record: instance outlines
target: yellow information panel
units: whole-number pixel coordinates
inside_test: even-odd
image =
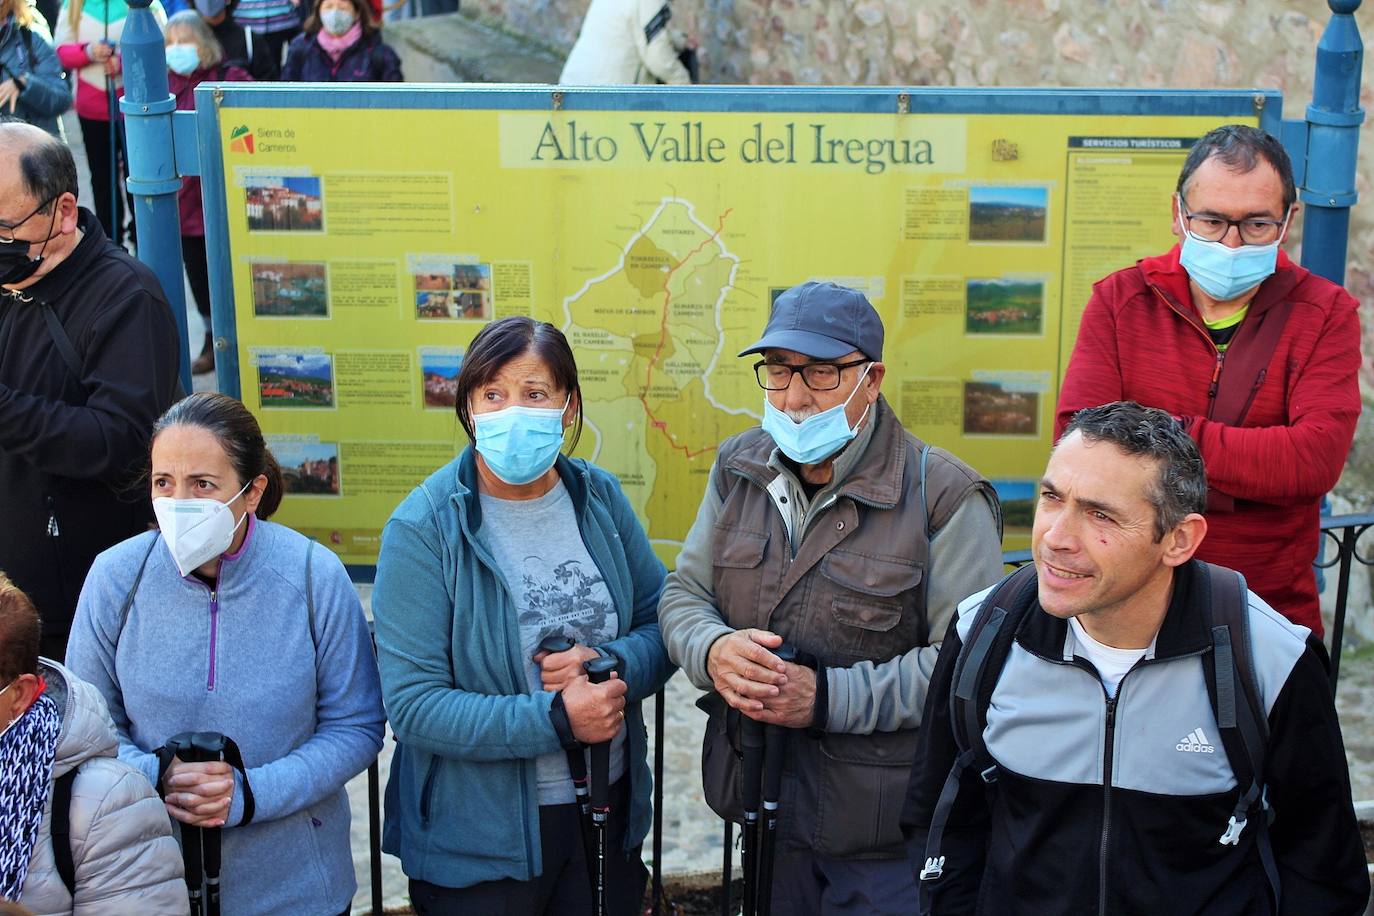
[[[234,108],[220,111],[241,390],[289,478],[280,520],[330,545],[352,564],[375,563],[381,529],[399,500],[466,443],[454,415],[455,380],[465,349],[487,320],[531,314],[564,330],[576,350],[587,425],[578,452],[617,474],[664,561],[671,565],[697,507],[717,443],[760,422],[763,398],[747,358],[735,354],[759,337],[775,294],[806,279],[827,279],[864,289],[887,325],[885,394],[909,430],[952,451],[996,482],[1006,507],[1008,547],[1024,546],[1034,485],[1051,445],[1056,392],[1093,281],[1171,245],[1169,198],[1188,146],[1220,119],[1185,117],[343,110]]]

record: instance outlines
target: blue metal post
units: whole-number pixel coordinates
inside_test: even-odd
[[[1333,14],[1318,45],[1313,100],[1305,115],[1309,126],[1306,175],[1300,198],[1306,207],[1301,258],[1302,265],[1337,284],[1344,284],[1350,210],[1357,198],[1355,183],[1359,128],[1365,116],[1359,102],[1363,47],[1354,15],[1362,0],[1327,0]]]
[[[177,194],[182,184],[175,165],[172,117],[176,102],[169,92],[163,33],[149,9],[151,0],[128,0],[128,15],[120,42],[125,90],[121,106],[125,119],[129,169],[128,188],[134,199],[139,258],[154,271],[171,306],[181,342],[180,373],[183,386],[188,393],[192,388]]]

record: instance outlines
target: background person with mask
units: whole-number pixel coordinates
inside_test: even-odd
[[[704,795],[716,812],[741,820],[737,730],[741,716],[791,730],[783,777],[773,898],[775,913],[910,913],[916,891],[899,830],[896,800],[906,788],[929,678],[947,625],[962,594],[995,581],[1001,573],[1000,511],[990,484],[949,452],[929,446],[906,431],[880,391],[885,375],[882,320],[862,292],[830,283],[807,282],[778,296],[761,339],[739,355],[762,354],[753,369],[762,392],[763,425],[726,440],[717,452],[698,514],[664,590],[659,616],[669,655],[702,691],[710,717],[703,752]],[[804,656],[804,664],[784,663],[774,652],[785,639]]]
[[[77,205],[77,174],[70,150],[60,140],[29,124],[0,123],[0,521],[0,565],[36,604],[44,618],[43,655],[62,659],[79,589],[97,553],[147,528],[153,513],[135,484],[144,466],[152,423],[178,396],[178,340],[171,310],[154,275],[146,266],[109,241],[93,214]]]
[[[514,316],[486,325],[467,350],[457,382],[457,418],[473,444],[422,484],[396,509],[383,532],[373,603],[384,696],[398,743],[387,788],[384,851],[400,856],[417,914],[588,914],[593,902],[565,749],[610,740],[611,811],[607,838],[609,913],[621,916],[641,913],[646,874],[639,852],[651,821],[651,782],[641,701],[656,693],[673,671],[659,636],[656,609],[665,573],[616,478],[586,461],[561,455],[568,428],[575,448],[583,416],[575,361],[565,336],[550,324]],[[602,654],[618,661],[618,676],[603,684],[589,684],[581,665]],[[573,638],[575,648],[549,655],[537,649],[552,634]]]
[[[225,63],[223,49],[215,38],[206,20],[194,10],[184,10],[170,17],[165,30],[166,56],[169,72],[169,88],[179,110],[195,110],[194,89],[206,80],[217,82],[251,80],[249,73],[236,65]],[[178,197],[183,262],[196,305],[206,327],[203,345],[191,368],[194,374],[206,373],[214,370],[213,336],[211,330],[211,308],[201,184],[198,176],[183,177]]]
[[[1124,399],[1160,408],[1180,418],[1203,454],[1209,486],[1207,507],[1208,537],[1197,553],[1200,559],[1240,571],[1257,594],[1288,619],[1323,633],[1312,564],[1319,548],[1319,501],[1337,482],[1352,442],[1359,411],[1360,333],[1356,300],[1338,286],[1299,267],[1280,248],[1299,210],[1289,157],[1278,140],[1253,127],[1232,125],[1214,129],[1193,146],[1180,175],[1172,206],[1172,230],[1181,243],[1163,255],[1145,259],[1098,282],[1087,305],[1059,399],[1056,438],[1078,409]]]
[[[52,45],[47,26],[27,0],[0,0],[0,116],[13,116],[42,128],[59,137],[58,117],[72,106],[72,92]]]
[[[255,33],[234,20],[232,15],[234,3],[226,4],[226,0],[192,0],[191,7],[202,16],[222,48],[224,64],[247,70],[254,80],[263,81],[277,80],[280,72],[280,51],[274,60],[270,44],[256,39]]]
[[[188,901],[180,854],[163,807],[141,773],[117,757],[118,744],[100,693],[56,662],[39,657],[40,619],[28,597],[0,572],[0,815],[0,900],[19,901],[33,913],[122,916],[187,913]],[[57,781],[70,782],[70,800],[60,811],[70,828],[70,836],[53,838],[52,823]],[[56,842],[64,842],[73,870],[71,891],[58,870]]]
[[[384,43],[372,9],[365,0],[316,0],[311,13],[304,23],[304,32],[291,41],[282,73],[283,81],[354,82],[403,81],[400,61],[394,50]]]
[[[356,888],[350,845],[350,812],[344,784],[372,761],[381,747],[385,719],[368,628],[359,600],[342,564],[332,552],[288,528],[266,521],[283,498],[283,477],[251,413],[237,399],[201,392],[174,404],[154,426],[149,475],[160,532],[147,532],[109,549],[98,558],[83,589],[69,652],[70,667],[103,694],[118,732],[121,758],[137,766],[163,797],[170,817],[192,826],[225,828],[222,839],[222,912],[227,916],[269,913],[334,916],[347,909]],[[238,744],[246,774],[222,762],[160,762],[157,751],[172,737],[187,731],[219,732]]]

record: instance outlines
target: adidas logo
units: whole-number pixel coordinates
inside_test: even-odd
[[[1176,750],[1188,753],[1201,753],[1210,754],[1215,753],[1215,747],[1209,743],[1201,728],[1199,727],[1184,737],[1176,746]]]

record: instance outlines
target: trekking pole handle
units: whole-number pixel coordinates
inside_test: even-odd
[[[580,744],[577,748],[567,748],[566,756],[575,793],[581,803],[586,803],[588,777],[586,764]],[[562,634],[552,634],[541,640],[537,648],[537,652],[557,653],[569,651],[577,645],[570,636]]]
[[[590,751],[591,789],[591,807],[594,820],[604,822],[609,811],[609,759],[610,741],[593,744]],[[618,662],[615,658],[600,657],[584,662],[584,669],[590,682],[594,684],[606,683],[618,666]]]

